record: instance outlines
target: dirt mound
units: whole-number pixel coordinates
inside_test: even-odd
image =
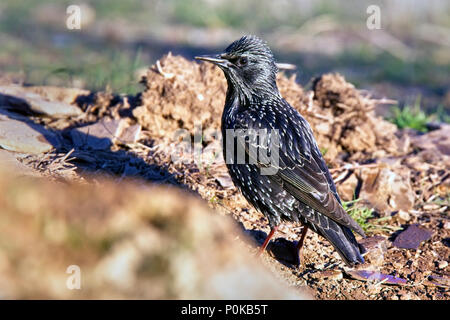
[[[345,151],[352,155],[356,153],[370,154],[371,156],[375,151],[384,150],[390,154],[397,154],[398,146],[398,141],[394,134],[397,130],[396,126],[384,120],[380,117],[376,117],[374,111],[376,105],[374,100],[362,95],[353,85],[345,81],[344,77],[338,74],[327,74],[315,80],[313,88],[314,90],[314,101],[316,104],[316,112],[320,113],[327,118],[327,121],[311,119],[312,127],[319,127],[324,126],[327,130],[322,129],[319,133],[324,146],[333,156],[340,151]]]
[[[364,96],[339,74],[325,74],[314,82],[314,91],[305,92],[301,86],[295,82],[295,77],[287,78],[282,72],[277,79],[281,94],[289,102],[310,122],[318,141],[328,161],[335,161],[338,153],[344,151],[351,156],[358,152],[358,158],[368,158],[376,151],[384,150],[391,155],[397,153],[397,139],[394,135],[397,127],[374,115],[374,110],[376,101]],[[142,105],[133,110],[133,114],[144,128],[150,131],[150,135],[155,139],[171,139],[166,134],[181,128],[187,130],[193,134],[194,124],[201,124],[203,129],[220,130],[220,122],[226,91],[226,81],[221,70],[211,64],[191,62],[179,56],[173,56],[169,54],[149,69],[142,81],[146,88],[142,94]]]
[[[169,54],[162,59],[158,64],[150,68],[142,81],[146,87],[141,97],[142,105],[134,110],[133,114],[144,128],[150,131],[151,137],[156,139],[171,138],[166,135],[180,128],[188,130],[193,134],[195,124],[201,124],[203,128],[220,128],[220,122],[226,91],[226,82],[221,70],[210,64],[198,64],[177,56],[173,56]]]

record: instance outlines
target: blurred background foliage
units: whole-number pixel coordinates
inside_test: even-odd
[[[224,49],[227,44],[245,34],[252,33],[261,36],[269,42],[278,61],[296,64],[297,82],[310,88],[312,77],[328,72],[339,72],[359,88],[368,90],[374,97],[395,99],[400,103],[394,108],[382,107],[377,111],[401,126],[417,125],[421,129],[421,121],[433,114],[433,120],[448,122],[450,106],[450,2],[446,0],[419,1],[415,0],[372,1],[302,0],[282,1],[260,0],[88,0],[81,1],[66,0],[3,0],[0,4],[0,70],[2,77],[27,84],[52,85],[86,88],[92,90],[104,90],[108,88],[117,93],[135,94],[141,90],[138,83],[139,76],[145,68],[169,51],[192,59],[195,55],[216,52]],[[81,5],[82,21],[81,30],[67,30],[67,5]],[[368,5],[378,5],[381,10],[381,30],[369,30],[366,25]]]

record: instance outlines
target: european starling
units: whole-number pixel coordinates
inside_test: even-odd
[[[267,44],[256,36],[244,36],[227,47],[223,54],[195,57],[215,64],[223,70],[228,86],[221,124],[224,143],[224,157],[232,180],[249,202],[267,217],[271,230],[260,250],[263,251],[279,225],[282,221],[302,222],[303,230],[297,247],[300,260],[302,243],[309,227],[331,243],[349,267],[365,261],[361,255],[365,250],[358,244],[352,230],[365,237],[363,230],[346,212],[343,208],[334,183],[316,142],[309,124],[280,94],[276,82],[276,76],[278,69],[271,51]],[[244,139],[239,139],[238,134],[234,135],[231,143],[237,147],[230,155],[226,149],[230,144],[230,131],[248,134]],[[252,136],[249,132],[267,132],[266,138]],[[244,161],[237,161],[239,145],[244,152]],[[272,151],[277,156],[275,161],[267,161]],[[262,169],[270,170],[263,174]]]

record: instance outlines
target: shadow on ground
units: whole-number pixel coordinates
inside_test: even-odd
[[[70,152],[74,159],[70,162],[77,167],[76,171],[85,178],[93,177],[99,175],[118,177],[122,179],[130,178],[160,184],[170,184],[178,187],[184,190],[190,190],[188,187],[179,181],[164,167],[148,163],[143,159],[125,150],[120,150],[114,151],[109,149],[99,150],[94,150],[87,145],[76,146],[72,141],[71,132],[74,128],[73,127],[62,130],[50,130],[35,122],[30,119],[23,114],[8,111],[4,109],[0,108],[0,114],[12,120],[19,121],[27,125],[33,130],[37,132],[55,148],[51,153],[60,154],[66,154]],[[99,145],[109,142],[107,138],[99,138],[86,134],[82,132],[78,132],[82,141],[89,139],[92,144]]]

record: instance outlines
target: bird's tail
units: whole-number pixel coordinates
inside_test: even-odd
[[[337,223],[329,221],[330,223],[335,225],[327,229],[321,229],[321,234],[329,241],[330,241],[339,254],[348,266],[353,266],[359,263],[364,263],[364,259],[362,255],[365,251],[364,247],[357,242],[354,235],[351,230],[347,227],[338,225]]]

